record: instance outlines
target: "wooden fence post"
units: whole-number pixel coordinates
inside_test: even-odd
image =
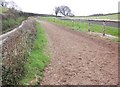
[[[80,28],[80,18],[78,22],[79,30]]]
[[[74,27],[74,20],[72,20],[72,27]]]
[[[64,26],[66,26],[66,23],[64,18]]]
[[[65,24],[66,22],[65,26],[67,26],[67,20],[65,20]]]
[[[65,20],[65,26],[67,26],[67,20]]]
[[[106,27],[105,21],[103,21],[103,36],[105,36],[105,25]]]
[[[88,32],[90,32],[90,21],[88,19]]]
[[[55,23],[55,19],[54,17],[54,21]]]
[[[67,26],[69,26],[69,20],[67,20]]]

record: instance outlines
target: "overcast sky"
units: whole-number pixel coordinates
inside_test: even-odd
[[[69,6],[73,13],[78,16],[79,14],[79,16],[88,15],[100,13],[105,13],[103,14],[110,13],[114,13],[118,12],[118,4],[119,0],[11,0],[14,1],[20,8],[21,6],[22,11],[31,12],[43,14],[52,14],[54,13],[53,10],[55,6],[65,5]],[[8,1],[10,0],[5,0]]]

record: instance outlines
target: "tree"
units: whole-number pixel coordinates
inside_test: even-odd
[[[4,0],[0,0],[0,6],[5,7],[7,7],[8,4],[9,3]]]
[[[57,16],[60,10],[59,7],[55,7],[55,15]]]
[[[0,6],[5,7],[6,7],[16,10],[20,10],[21,9],[14,1],[10,1],[8,2],[4,0],[0,0]]]
[[[59,13],[65,16],[70,16],[74,14],[72,12],[71,14],[71,9],[67,6],[63,5],[61,6],[55,7],[55,13],[57,17],[58,13]]]
[[[10,1],[8,5],[9,7],[9,8],[13,9],[17,9],[17,7],[18,7],[14,1]]]
[[[64,15],[64,16],[68,16],[71,12],[70,8],[67,6],[60,6],[60,13]]]

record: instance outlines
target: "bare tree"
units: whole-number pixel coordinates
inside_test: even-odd
[[[70,16],[74,14],[72,12],[71,14],[71,9],[67,6],[63,5],[61,6],[55,7],[55,13],[57,17],[58,13],[59,13],[65,16]]]
[[[60,6],[60,13],[64,15],[64,16],[68,16],[69,14],[70,12],[71,14],[71,11],[69,7],[67,6]]]
[[[5,7],[7,7],[8,4],[9,3],[4,0],[0,0],[0,6]]]
[[[14,10],[17,10],[21,11],[21,8],[13,1],[9,1],[7,7]]]
[[[14,1],[10,1],[8,5],[8,7],[12,9],[16,9],[18,7]]]
[[[60,10],[59,7],[55,7],[55,15],[57,16]]]

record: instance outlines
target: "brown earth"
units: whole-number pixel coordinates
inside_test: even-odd
[[[44,75],[41,85],[114,85],[118,84],[118,46],[117,44],[99,37],[96,37],[88,34],[75,31],[47,22],[43,21],[41,21],[41,24],[42,26],[45,30],[48,40],[49,47],[51,52],[51,60],[50,64],[46,67],[44,71]]]

